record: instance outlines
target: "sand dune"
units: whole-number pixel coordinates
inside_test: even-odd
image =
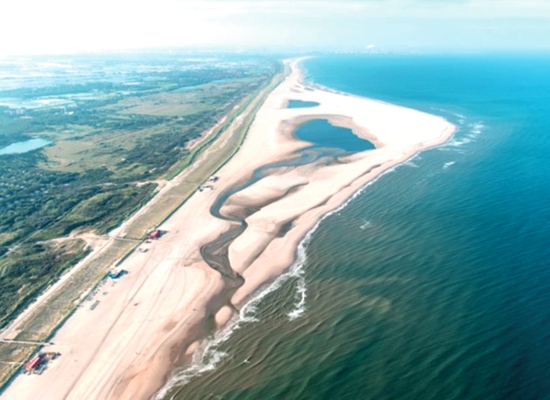
[[[91,312],[88,302],[78,309],[53,338],[52,350],[63,353],[41,376],[19,376],[3,395],[10,399],[147,399],[154,395],[167,381],[174,366],[182,364],[214,322],[221,328],[258,288],[282,274],[293,262],[298,244],[322,216],[341,205],[363,186],[389,168],[404,161],[421,150],[445,142],[454,131],[454,127],[442,118],[397,106],[308,86],[303,81],[294,60],[291,74],[270,94],[257,114],[241,149],[218,173],[220,178],[212,191],[197,192],[160,228],[168,232],[162,239],[150,244],[148,253],[134,252],[121,266],[130,273],[117,282],[105,285],[96,296],[101,303]],[[279,161],[292,159],[297,151],[310,145],[293,138],[292,131],[299,123],[318,118],[328,118],[333,124],[350,128],[358,135],[373,141],[377,149],[306,165],[275,168],[264,178],[246,186],[254,170]],[[289,99],[319,102],[318,107],[287,109],[286,105]]]

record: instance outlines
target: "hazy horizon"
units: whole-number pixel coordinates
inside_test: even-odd
[[[262,49],[274,51],[281,50],[404,52],[466,52],[511,50],[542,51],[550,50],[550,2],[542,0],[452,0],[443,2],[435,0],[346,0],[338,1],[282,0],[278,1],[220,0],[187,1],[181,0],[105,0],[72,2],[67,0],[53,0],[46,2],[35,0],[22,0],[1,6],[0,34],[6,39],[0,46],[0,56],[30,54],[57,54],[122,50],[181,48],[194,49],[231,49],[235,50]]]

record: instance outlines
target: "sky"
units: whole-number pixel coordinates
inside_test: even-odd
[[[0,5],[0,55],[87,52],[110,50],[190,47],[196,49],[213,48],[283,50],[375,51],[406,52],[513,50],[550,50],[550,0],[266,0],[3,0]]]

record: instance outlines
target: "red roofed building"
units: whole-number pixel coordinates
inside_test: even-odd
[[[27,363],[25,366],[25,370],[28,372],[32,372],[34,370],[41,364],[42,360],[41,356],[36,356],[28,362]]]
[[[160,238],[162,233],[161,232],[160,230],[153,230],[148,236],[149,239],[156,239]]]

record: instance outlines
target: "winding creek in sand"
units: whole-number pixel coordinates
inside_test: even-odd
[[[230,188],[219,194],[210,211],[213,217],[233,223],[233,227],[215,240],[202,246],[200,252],[202,257],[212,269],[219,272],[227,281],[227,290],[233,294],[245,281],[241,275],[235,272],[231,265],[228,255],[229,247],[236,238],[246,231],[248,224],[245,220],[269,204],[275,203],[301,189],[303,184],[299,184],[290,187],[278,197],[270,199],[263,204],[258,204],[254,207],[232,207],[227,214],[222,213],[222,209],[231,197],[270,175],[284,174],[285,169],[308,165],[312,166],[333,165],[342,163],[340,158],[357,152],[363,149],[375,149],[373,145],[367,140],[353,135],[352,131],[330,125],[327,120],[313,120],[296,127],[293,135],[299,140],[311,142],[311,146],[296,151],[292,158],[260,167],[253,171],[251,177],[246,181]],[[346,149],[333,148],[329,145],[333,142],[342,142],[341,136],[349,135],[356,140],[349,139],[344,141]],[[292,220],[279,228],[278,237],[284,237],[292,227]],[[298,108],[301,104],[305,107],[319,103],[297,101],[292,108]],[[321,142],[314,142],[316,132]],[[302,128],[307,128],[302,136],[300,132]],[[360,149],[353,151],[353,146]],[[339,135],[340,139],[333,137]]]

